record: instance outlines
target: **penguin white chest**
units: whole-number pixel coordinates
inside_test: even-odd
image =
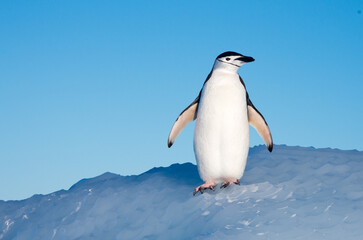
[[[210,78],[205,84],[201,95],[198,110],[198,117],[196,121],[194,136],[194,149],[200,176],[205,181],[214,181],[218,182],[227,179],[238,179],[242,177],[245,168],[249,146],[249,130],[246,97],[246,91],[239,78],[239,74],[223,71],[215,71]]]

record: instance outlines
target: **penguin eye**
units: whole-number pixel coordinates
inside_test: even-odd
[[[231,60],[229,59],[231,58],[226,58],[227,61]]]

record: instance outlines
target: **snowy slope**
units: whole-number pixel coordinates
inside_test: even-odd
[[[251,149],[245,174],[241,182],[241,186],[231,186],[226,189],[218,189],[214,192],[207,191],[202,195],[192,196],[193,188],[201,183],[195,165],[188,163],[179,165],[175,164],[166,168],[155,168],[141,175],[126,177],[109,173],[90,179],[81,180],[67,191],[63,190],[47,195],[36,195],[23,201],[0,201],[0,239],[345,239],[363,239],[363,152],[280,146],[275,146],[273,153],[269,154],[263,145]]]

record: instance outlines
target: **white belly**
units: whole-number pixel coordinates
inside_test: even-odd
[[[246,92],[239,79],[238,74],[221,72],[214,73],[205,85],[200,99],[194,134],[194,149],[200,176],[205,181],[214,181],[219,182],[228,179],[234,180],[242,177],[245,168],[249,146],[249,130],[246,99]]]

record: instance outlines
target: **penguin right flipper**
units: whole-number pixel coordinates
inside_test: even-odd
[[[267,123],[262,115],[255,107],[247,95],[248,115],[249,120],[249,124],[255,128],[263,140],[269,151],[272,152],[273,146],[273,142],[270,130]]]
[[[201,92],[196,99],[185,109],[182,112],[176,120],[172,128],[168,138],[168,147],[170,148],[173,144],[178,136],[185,127],[192,121],[196,119],[199,100]]]

